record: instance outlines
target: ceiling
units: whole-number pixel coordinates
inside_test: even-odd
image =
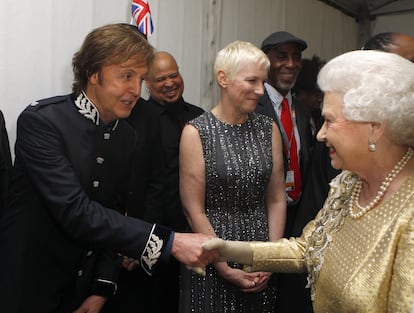
[[[401,13],[410,11],[414,11],[414,0],[320,0],[336,8],[353,17],[358,18],[363,17],[375,18],[375,16]]]

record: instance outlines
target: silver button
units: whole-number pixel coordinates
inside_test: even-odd
[[[82,276],[83,272],[84,271],[80,270],[78,272],[78,276]]]
[[[102,164],[104,162],[104,158],[102,157],[97,157],[96,160],[98,164]]]
[[[106,140],[110,139],[110,133],[104,133],[104,139]]]
[[[88,256],[88,257],[92,255],[93,251],[91,250],[89,251],[88,251],[86,255]]]
[[[99,183],[101,182],[97,181],[93,181],[93,186],[94,188],[98,188],[99,187]]]

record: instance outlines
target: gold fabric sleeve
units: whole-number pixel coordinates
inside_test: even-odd
[[[249,269],[251,271],[264,271],[280,273],[307,273],[307,266],[304,257],[307,239],[314,229],[314,222],[312,221],[304,229],[301,237],[295,238],[293,237],[289,239],[282,239],[275,242],[252,242],[251,246],[253,253],[253,263]]]

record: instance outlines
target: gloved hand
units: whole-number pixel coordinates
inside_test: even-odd
[[[222,239],[218,238],[213,238],[203,244],[203,248],[207,250],[216,250],[219,252],[221,261],[231,261],[246,265],[251,265],[253,262],[253,251],[249,242],[235,241],[226,241]]]

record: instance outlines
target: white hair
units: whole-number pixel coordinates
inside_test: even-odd
[[[220,70],[222,70],[228,75],[231,80],[233,80],[235,75],[239,69],[241,65],[252,64],[259,64],[265,67],[267,72],[270,66],[270,62],[266,54],[260,49],[253,44],[249,42],[241,41],[234,41],[218,52],[215,62],[214,68],[216,73]]]
[[[321,70],[318,76],[318,84],[323,92],[332,92],[340,94],[343,99],[343,114],[348,120],[366,122],[370,121],[384,123],[387,136],[395,143],[405,145],[414,146],[414,64],[398,55],[391,53],[371,50],[363,51],[359,50],[345,53],[329,61]]]

